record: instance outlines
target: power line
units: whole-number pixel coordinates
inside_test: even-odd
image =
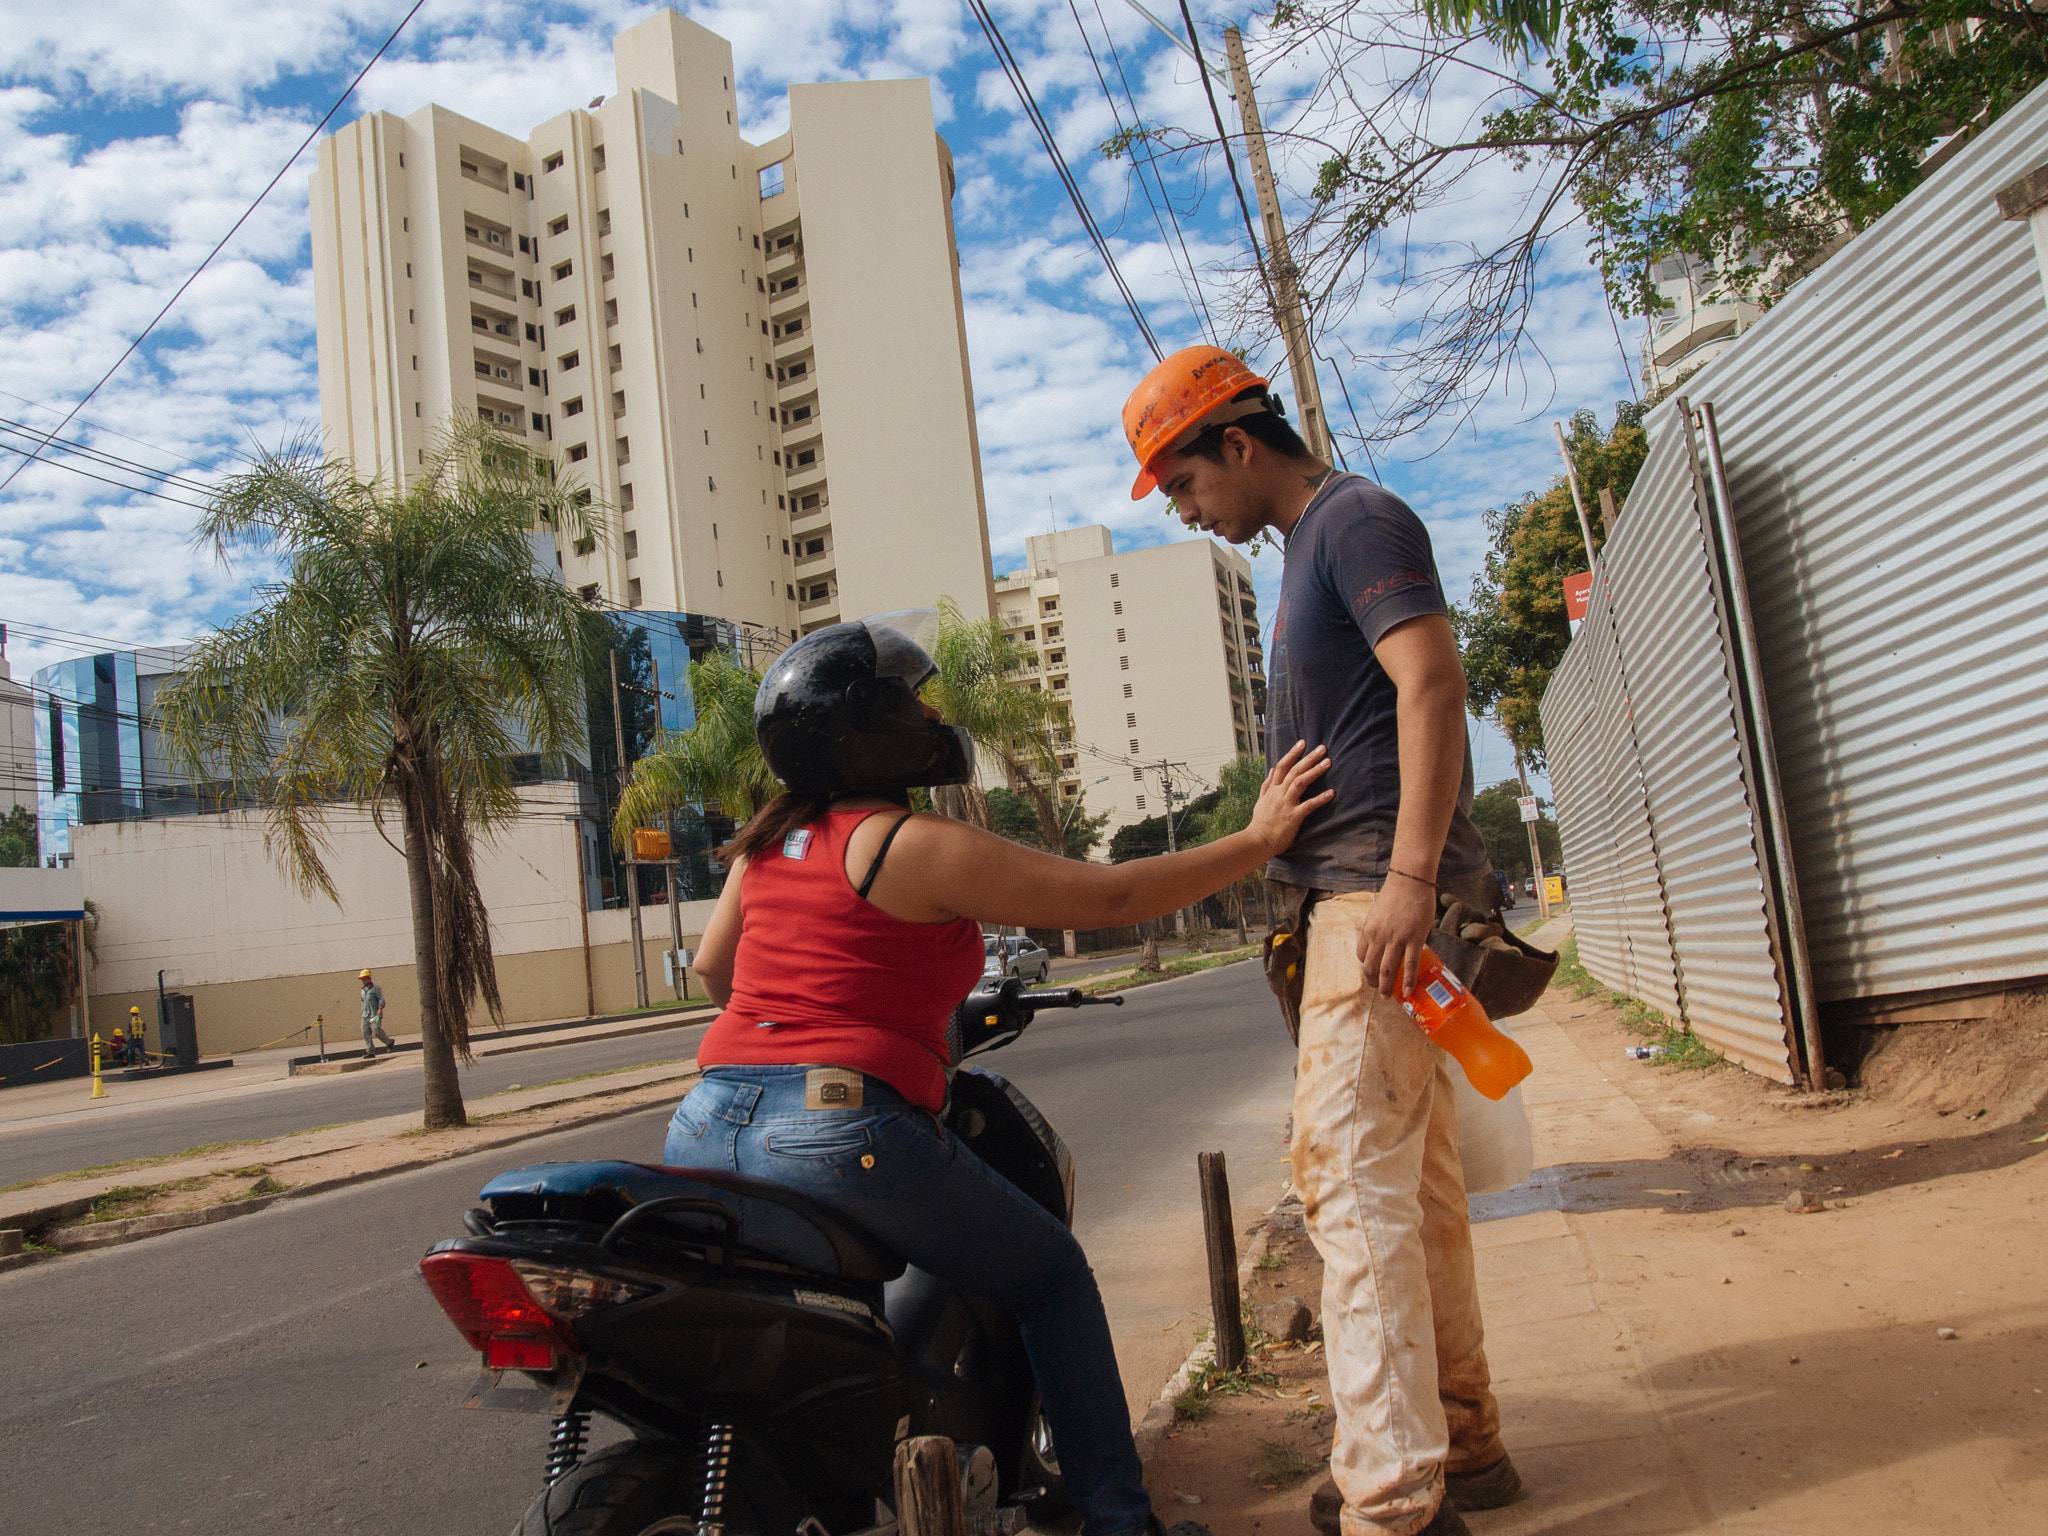
[[[1187,268],[1184,287],[1209,339],[1215,343],[1217,335],[1181,225],[1154,157],[1143,143],[1143,123],[1099,1],[1093,3],[1132,112],[1133,127],[1129,141],[1137,167],[1137,178],[1164,244],[1167,239],[1165,224],[1144,173],[1148,168],[1159,185],[1160,202],[1164,203]],[[1120,135],[1125,133],[1122,117],[1104,76],[1075,0],[1068,1],[1090,56],[1091,63]],[[1172,245],[1167,246],[1169,262],[1173,262]],[[1175,265],[1176,277],[1180,279],[1180,267]]]
[[[144,495],[196,510],[206,510],[205,505],[169,495],[164,492],[119,481],[58,459],[41,459],[44,464],[85,476],[134,494]],[[9,443],[0,442],[0,450],[20,457],[23,462],[17,465],[6,481],[0,481],[0,488],[11,482],[12,478],[31,461],[36,461],[44,444],[40,444],[34,451],[19,448]]]
[[[1193,45],[1200,78],[1219,136],[1219,144],[1241,212],[1251,247],[1276,323],[1279,317],[1279,306],[1249,207],[1229,145],[1229,140],[1188,4],[1188,0],[1178,0],[1190,40]]]
[[[105,426],[106,425],[78,418],[78,425],[82,428],[114,436],[182,461],[196,468],[208,468],[205,463],[178,452]],[[6,390],[0,390],[0,394],[33,408],[54,415],[58,414],[56,408]]]
[[[1136,299],[1121,274],[1114,255],[1094,219],[1076,179],[1069,168],[1017,62],[984,0],[968,0],[1004,71],[1041,140],[1092,244],[1097,250],[1155,360],[1163,359],[1163,352]]]
[[[114,467],[123,469],[202,494],[210,494],[213,487],[173,472],[159,469],[74,439],[46,436],[36,427],[0,416],[0,430],[40,439],[44,446],[58,446],[64,451]]]
[[[415,3],[275,175],[238,219],[87,393],[64,416],[50,436],[68,426],[138,348],[280,182],[391,45],[426,1],[415,0]],[[0,481],[0,491],[4,491],[27,465],[41,455],[41,444]]]

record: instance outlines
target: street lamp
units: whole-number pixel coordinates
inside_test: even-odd
[[[1060,827],[1063,835],[1074,811],[1082,801],[1083,791],[1078,789],[1073,796],[1070,804],[1060,823]],[[1109,776],[1103,775],[1091,781],[1090,787],[1106,782]]]

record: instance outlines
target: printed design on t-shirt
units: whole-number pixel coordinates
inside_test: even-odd
[[[782,849],[782,853],[785,858],[796,860],[805,860],[814,835],[811,828],[797,828],[786,835]]]
[[[1369,584],[1360,590],[1350,605],[1354,621],[1362,622],[1366,613],[1375,602],[1395,592],[1420,587],[1435,589],[1436,581],[1431,571],[1411,569],[1389,574]]]

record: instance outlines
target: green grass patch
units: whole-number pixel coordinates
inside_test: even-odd
[[[1185,1391],[1174,1399],[1176,1413],[1189,1420],[1199,1420],[1214,1411],[1214,1399],[1218,1397],[1243,1395],[1255,1387],[1277,1385],[1278,1379],[1273,1373],[1259,1369],[1254,1358],[1258,1351],[1271,1342],[1254,1328],[1247,1327],[1247,1363],[1240,1369],[1229,1371],[1220,1370],[1213,1359],[1202,1366]]]
[[[235,1198],[246,1199],[280,1194],[286,1192],[287,1186],[266,1174]]]
[[[1243,961],[1258,955],[1259,945],[1243,947],[1165,961],[1157,972],[1140,972],[1132,969],[1086,978],[1072,984],[1088,995],[1120,991]]]
[[[1263,1439],[1258,1442],[1262,1466],[1262,1474],[1257,1480],[1267,1484],[1284,1486],[1298,1481],[1320,1469],[1323,1458],[1309,1456],[1298,1449],[1283,1442]]]
[[[262,1145],[263,1140],[229,1140],[199,1145],[176,1152],[97,1165],[0,1186],[0,1194],[76,1179],[161,1165],[189,1158],[205,1156],[232,1149]]]
[[[1261,1269],[1268,1270],[1274,1270],[1284,1267],[1287,1262],[1287,1254],[1283,1252],[1277,1252],[1269,1250],[1257,1259],[1256,1266]]]
[[[1563,941],[1554,983],[1565,987],[1578,997],[1603,1003],[1615,1009],[1619,1027],[1663,1053],[1653,1060],[1656,1065],[1675,1071],[1714,1071],[1729,1065],[1725,1056],[1680,1024],[1642,1001],[1605,987],[1582,966],[1574,937]]]
[[[524,1084],[502,1090],[486,1097],[494,1097],[509,1093],[531,1091],[562,1086],[585,1081],[646,1070],[655,1067],[675,1066],[690,1058],[680,1057],[593,1071],[550,1080],[534,1084]]]

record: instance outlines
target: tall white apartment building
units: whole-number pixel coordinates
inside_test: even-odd
[[[603,507],[599,535],[557,548],[565,580],[597,602],[718,616],[796,634],[845,617],[953,598],[969,616],[988,612],[990,558],[951,210],[954,173],[924,79],[791,86],[789,133],[761,147],[739,137],[730,44],[667,9],[614,38],[617,94],[549,118],[522,140],[431,105],[404,117],[372,112],[323,141],[311,188],[322,417],[327,450],[403,483],[440,422],[475,412],[553,456]]]
[[[1652,272],[1659,293],[1670,307],[1650,317],[1642,346],[1642,364],[1646,395],[1652,395],[1703,367],[1764,316],[1765,308],[1750,295],[1733,293],[1721,286],[1711,267],[1694,257],[1668,256],[1657,261]]]
[[[1089,811],[1111,813],[1108,832],[1164,811],[1162,778],[1170,778],[1176,794],[1200,793],[1237,754],[1263,752],[1265,689],[1263,646],[1249,563],[1233,549],[1205,538],[1117,552],[1107,526],[1091,525],[1027,539],[1027,566],[996,580],[996,607],[1007,634],[1033,655],[1018,684],[1068,702],[1074,728],[1060,758],[1062,801],[1086,789]]]

